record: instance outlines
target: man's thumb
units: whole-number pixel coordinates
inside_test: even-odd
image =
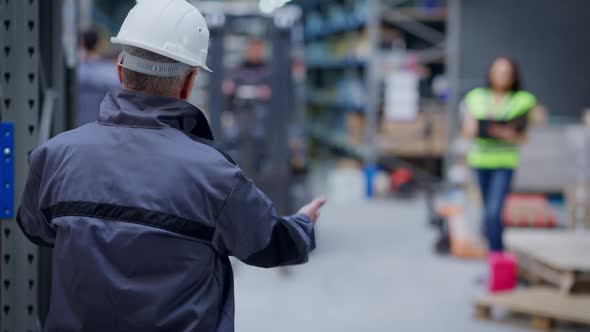
[[[325,205],[327,201],[326,198],[322,197],[322,198],[315,199],[312,203],[312,205],[315,209],[319,209],[320,208],[324,205]]]

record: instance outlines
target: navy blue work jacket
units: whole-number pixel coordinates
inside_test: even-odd
[[[30,171],[17,220],[22,230],[31,241],[39,245],[53,247],[53,270],[50,309],[44,331],[56,332],[83,331],[171,331],[234,332],[234,302],[233,275],[228,256],[234,256],[248,264],[267,267],[305,263],[314,245],[313,224],[307,216],[299,214],[288,217],[278,216],[272,203],[214,142],[208,123],[201,111],[184,101],[125,90],[111,90],[102,103],[98,121],[59,135],[32,152],[29,158]]]

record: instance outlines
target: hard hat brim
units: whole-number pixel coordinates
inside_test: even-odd
[[[208,72],[214,72],[204,64],[198,62],[172,53],[155,46],[144,43],[138,41],[132,40],[116,37],[111,37],[110,41],[114,44],[125,45],[141,48],[172,59],[192,66],[201,68]]]

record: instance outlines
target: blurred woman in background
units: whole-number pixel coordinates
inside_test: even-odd
[[[514,171],[518,167],[519,161],[518,145],[523,142],[525,137],[529,113],[536,106],[536,98],[530,93],[522,90],[518,66],[514,60],[506,57],[498,57],[493,62],[488,72],[487,87],[477,88],[467,94],[462,104],[464,119],[463,131],[465,135],[474,139],[474,145],[468,157],[469,164],[476,172],[481,191],[484,209],[483,213],[485,233],[491,253],[504,251],[502,213],[505,199],[510,189]]]

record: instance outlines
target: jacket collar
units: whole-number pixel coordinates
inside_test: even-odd
[[[112,89],[105,97],[101,105],[98,118],[98,122],[110,125],[151,128],[173,127],[196,137],[212,141],[214,140],[212,132],[205,116],[198,108],[183,100],[160,96],[151,95],[134,91],[122,89]]]

